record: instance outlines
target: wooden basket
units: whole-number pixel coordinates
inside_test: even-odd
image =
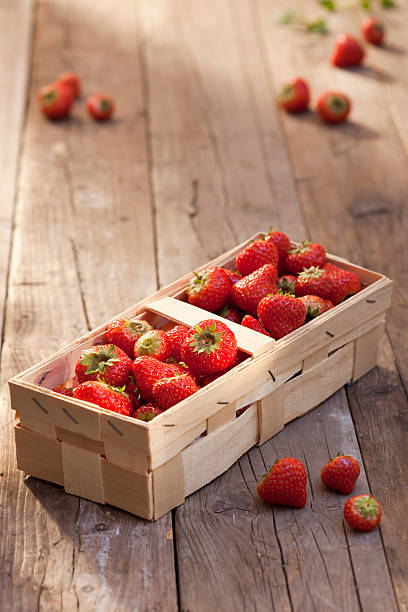
[[[384,276],[354,265],[340,258],[328,254],[328,261],[356,273],[364,286],[359,293],[278,341],[223,319],[236,334],[238,345],[248,356],[242,363],[196,393],[147,423],[100,409],[93,404],[56,394],[50,389],[70,379],[82,350],[104,341],[108,322],[72,343],[51,357],[10,380],[11,407],[16,411],[15,436],[18,468],[31,475],[64,486],[65,491],[100,503],[108,503],[150,520],[156,519],[183,502],[186,497],[222,473],[255,444],[260,445],[282,429],[285,423],[309,411],[346,383],[355,381],[376,365],[379,342],[384,328],[385,312],[390,306],[392,282]],[[191,325],[209,317],[209,313],[186,303],[185,289],[190,273],[115,317],[144,318],[163,330],[175,322]],[[263,235],[257,235],[201,268],[211,265],[234,266],[235,256],[251,241]]]

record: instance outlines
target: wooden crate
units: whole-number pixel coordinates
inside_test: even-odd
[[[153,521],[183,502],[186,497],[222,473],[255,444],[262,444],[283,428],[287,422],[309,411],[346,383],[355,381],[376,365],[379,342],[384,328],[385,312],[390,305],[392,283],[388,278],[329,254],[327,259],[340,267],[354,271],[361,279],[363,287],[359,293],[278,341],[223,319],[236,334],[238,347],[248,355],[242,363],[193,395],[147,423],[100,409],[94,405],[54,393],[50,389],[72,377],[75,365],[83,349],[104,341],[108,322],[72,343],[54,355],[10,380],[11,407],[16,411],[15,437],[18,467],[28,474],[64,486],[65,491],[101,503],[108,503]],[[191,273],[115,317],[144,318],[157,327],[165,329],[175,322],[192,325],[208,317],[208,313],[187,303],[185,289]],[[233,267],[236,254],[261,233],[206,265]]]

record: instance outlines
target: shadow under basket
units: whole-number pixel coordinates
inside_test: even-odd
[[[358,275],[363,285],[360,292],[278,341],[190,305],[186,300],[185,288],[192,275],[187,275],[113,318],[143,318],[158,328],[167,329],[176,323],[191,325],[208,318],[219,318],[235,332],[239,349],[248,356],[243,362],[202,389],[147,423],[98,408],[94,405],[55,393],[52,388],[70,379],[82,350],[105,341],[106,330],[110,321],[75,341],[54,355],[10,380],[11,407],[16,411],[15,437],[18,468],[32,476],[64,486],[66,492],[101,503],[107,503],[152,521],[184,502],[185,498],[224,472],[255,444],[261,445],[283,428],[286,423],[312,409],[345,384],[357,380],[376,365],[380,340],[384,329],[385,311],[390,307],[392,282],[382,275],[352,264],[344,259],[328,255],[329,261]],[[236,254],[253,240],[264,235],[259,233],[230,251],[203,266],[215,265],[234,268]]]

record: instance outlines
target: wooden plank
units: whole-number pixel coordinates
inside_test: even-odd
[[[15,436],[17,459],[17,467],[30,475],[58,484],[63,485],[64,481],[63,467],[61,455],[61,444],[44,436],[27,430],[18,425],[15,428]]]
[[[214,415],[207,420],[207,434],[210,434],[217,430],[220,427],[228,423],[233,422],[236,418],[236,403],[232,402],[219,411]]]
[[[355,341],[355,359],[353,371],[353,383],[360,378],[376,366],[380,347],[380,341],[384,332],[384,323],[363,335]]]
[[[180,453],[171,458],[170,460],[152,471],[153,489],[153,519],[159,518],[170,511],[177,506],[184,503],[185,495],[185,489],[184,470],[182,454]]]
[[[64,489],[68,493],[82,497],[95,502],[104,503],[104,493],[101,474],[100,461],[100,455],[93,450],[89,450],[66,442],[61,442],[61,451],[64,479]]]
[[[258,402],[258,437],[257,444],[262,445],[269,439],[280,431],[285,426],[285,403],[286,385],[289,383],[283,383],[280,387]]]
[[[133,2],[123,2],[119,11],[109,2],[92,8],[89,3],[72,2],[68,10],[62,2],[38,2],[31,88],[21,167],[9,285],[4,350],[1,364],[3,381],[56,350],[94,325],[150,292],[156,287],[151,209],[146,159],[145,126],[139,68],[137,31]],[[13,417],[2,413],[1,442],[1,472],[8,476],[0,479],[2,521],[13,525],[1,550],[0,607],[7,607],[12,600],[16,609],[53,608],[110,610],[133,606],[136,600],[141,609],[163,605],[170,611],[176,608],[173,542],[165,535],[171,531],[171,516],[153,526],[118,509],[101,506],[68,495],[51,485],[31,479],[25,481],[15,469],[14,450],[4,423]],[[108,125],[97,125],[86,117],[84,102],[75,105],[72,121],[53,124],[46,122],[38,113],[36,91],[41,84],[56,77],[64,69],[76,69],[83,79],[85,97],[93,90],[105,89],[116,97],[119,117]],[[162,573],[153,584],[144,578],[152,574],[154,567],[161,567]],[[100,50],[90,54],[89,40]]]
[[[187,303],[170,297],[164,297],[159,300],[146,304],[147,309],[162,315],[178,323],[183,323],[189,326],[193,326],[205,319],[212,318],[226,323],[231,330],[235,335],[237,342],[239,348],[256,357],[270,349],[275,345],[276,341],[263,334],[260,334],[231,321],[226,321],[224,318]]]
[[[391,573],[400,608],[408,608],[408,570],[406,562],[408,554],[408,541],[406,530],[402,530],[400,525],[402,508],[408,505],[408,495],[405,470],[407,451],[407,397],[389,339],[385,336],[382,341],[379,357],[379,366],[347,389],[347,393],[367,473],[372,494],[380,501],[383,511],[381,531]]]
[[[147,519],[153,519],[152,474],[142,474],[122,466],[113,464],[101,457],[101,469],[103,484],[103,494],[105,502],[122,509]]]
[[[19,154],[24,115],[26,96],[26,85],[28,77],[30,59],[33,4],[32,0],[17,0],[13,2],[0,2],[0,72],[2,76],[2,85],[0,97],[0,132],[2,136],[0,144],[0,167],[2,171],[2,179],[0,185],[0,200],[1,204],[0,229],[0,329],[3,329],[3,306],[6,294],[14,212]]]

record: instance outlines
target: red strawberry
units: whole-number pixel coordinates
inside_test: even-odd
[[[279,258],[278,269],[278,273],[281,274],[285,271],[284,265],[285,263],[286,255],[291,246],[290,240],[286,234],[280,231],[276,231],[271,227],[269,233],[265,237],[265,241],[270,241],[274,243],[278,251]]]
[[[134,356],[134,344],[141,335],[142,335],[153,328],[147,321],[134,319],[134,320],[121,319],[112,322],[109,326],[106,333],[107,341],[122,349],[132,360]]]
[[[125,392],[128,396],[132,403],[133,411],[140,407],[142,405],[141,396],[139,390],[136,385],[134,378],[132,374],[130,374],[128,381],[125,387]]]
[[[180,374],[180,366],[173,364],[167,364],[153,357],[147,356],[142,356],[135,359],[132,366],[132,372],[136,385],[145,401],[150,402],[153,400],[152,390],[154,383],[162,378],[171,377]]]
[[[165,410],[171,407],[194,393],[200,389],[192,377],[187,374],[184,375],[162,379],[156,382],[153,387],[153,395],[155,404]]]
[[[292,274],[298,274],[303,271],[304,268],[309,268],[312,266],[322,267],[326,260],[326,256],[324,248],[320,244],[312,243],[305,241],[300,245],[289,250],[286,257],[285,264],[288,271]]]
[[[339,454],[328,462],[321,470],[321,479],[326,486],[345,494],[349,494],[353,491],[356,482],[360,473],[360,467],[358,461],[350,455],[343,455],[339,453]]]
[[[335,43],[331,60],[332,64],[338,67],[347,67],[360,65],[364,57],[364,51],[359,42],[355,38],[348,34],[343,34],[338,35]]]
[[[236,271],[225,268],[225,272],[228,274],[230,281],[231,285],[242,279],[242,276]]]
[[[183,325],[177,325],[167,332],[167,336],[170,342],[170,357],[177,361],[181,361],[181,345],[183,341],[185,336],[188,332],[189,328]]]
[[[277,292],[277,274],[276,267],[271,264],[266,264],[233,285],[230,290],[230,298],[231,302],[242,310],[250,313],[256,316],[258,304],[263,297]]]
[[[230,321],[234,322],[238,324],[241,323],[242,317],[242,313],[236,308],[230,305],[227,305],[217,313],[220,316]]]
[[[319,296],[311,295],[308,295],[297,298],[302,301],[306,308],[306,314],[307,318],[314,318],[322,314],[327,311],[331,307],[326,303],[330,300],[325,300]]]
[[[147,332],[136,341],[134,348],[134,354],[135,358],[143,355],[147,356],[151,356],[161,361],[165,361],[170,357],[171,349],[171,344],[165,331],[159,330],[152,330]]]
[[[292,457],[287,457],[276,461],[274,465],[266,475],[262,477],[257,486],[258,495],[266,502],[273,504],[303,508],[307,500],[307,494],[306,490],[307,476],[305,468],[301,461]]]
[[[324,301],[327,307],[327,310],[334,308],[334,306],[333,302],[329,299],[325,299]]]
[[[373,16],[364,18],[361,24],[361,31],[366,41],[372,44],[377,45],[381,45],[383,42],[385,29],[382,23],[378,22]]]
[[[201,386],[205,386],[212,382],[241,363],[249,356],[240,351],[237,351],[236,357],[230,366],[223,371],[213,374],[205,376],[201,382]]]
[[[263,298],[259,304],[258,309],[258,317],[260,322],[271,334],[274,339],[278,340],[301,326],[305,323],[306,315],[306,308],[302,301],[292,296],[280,294],[270,295]]]
[[[272,264],[277,268],[279,259],[278,250],[272,241],[256,240],[250,244],[240,253],[236,256],[236,268],[242,276],[246,276],[265,265],[266,264]]]
[[[121,387],[126,384],[131,371],[132,363],[124,351],[112,344],[108,345],[96,345],[83,351],[75,367],[75,373],[79,383],[89,380],[96,380],[101,379],[109,385],[116,387]]]
[[[242,320],[241,325],[268,336],[272,337],[270,333],[260,324],[258,320],[251,315],[245,315]]]
[[[317,101],[316,110],[319,115],[325,122],[334,124],[343,122],[349,114],[351,109],[351,102],[349,97],[344,93],[336,91],[326,91],[320,95]]]
[[[71,387],[66,387],[63,383],[62,385],[58,385],[58,386],[51,390],[57,393],[60,394],[70,397],[74,396],[73,395],[73,388]]]
[[[291,113],[296,113],[307,109],[310,98],[308,83],[304,79],[297,77],[283,85],[277,97],[278,103],[282,108]]]
[[[296,276],[290,274],[286,274],[284,275],[279,277],[277,283],[278,289],[285,293],[289,293],[293,295],[295,295],[295,285],[297,278]]]
[[[381,522],[381,507],[378,501],[370,495],[366,494],[364,495],[358,495],[351,498],[347,501],[344,507],[344,517],[347,523],[353,528],[360,531],[369,531],[375,528]]]
[[[152,403],[148,403],[148,404],[141,406],[134,412],[132,416],[137,419],[147,422],[151,421],[154,417],[164,412],[164,410],[158,407],[153,405]]]
[[[190,282],[187,291],[189,303],[198,307],[202,308],[211,312],[215,312],[225,306],[228,300],[228,296],[231,283],[228,274],[223,268],[217,267],[210,267],[198,273],[194,273],[194,277]]]
[[[324,269],[313,266],[309,268],[305,269],[299,274],[295,284],[295,293],[297,297],[308,295],[315,295],[324,299],[328,299],[333,286],[331,278]]]
[[[181,352],[183,360],[192,371],[201,374],[211,374],[225,370],[235,359],[237,351],[237,342],[234,334],[225,324],[217,320],[209,319],[200,322],[192,328],[186,336],[181,347]]]
[[[126,393],[124,393],[122,388],[118,388],[111,386],[99,381],[89,380],[82,383],[73,390],[73,397],[85,401],[95,404],[104,409],[113,411],[126,416],[130,416],[133,410],[132,404]]]
[[[330,277],[332,279],[333,285],[329,298],[334,305],[336,305],[348,297],[357,293],[361,288],[361,282],[358,276],[352,272],[338,267],[330,263],[324,265],[324,269]]]

